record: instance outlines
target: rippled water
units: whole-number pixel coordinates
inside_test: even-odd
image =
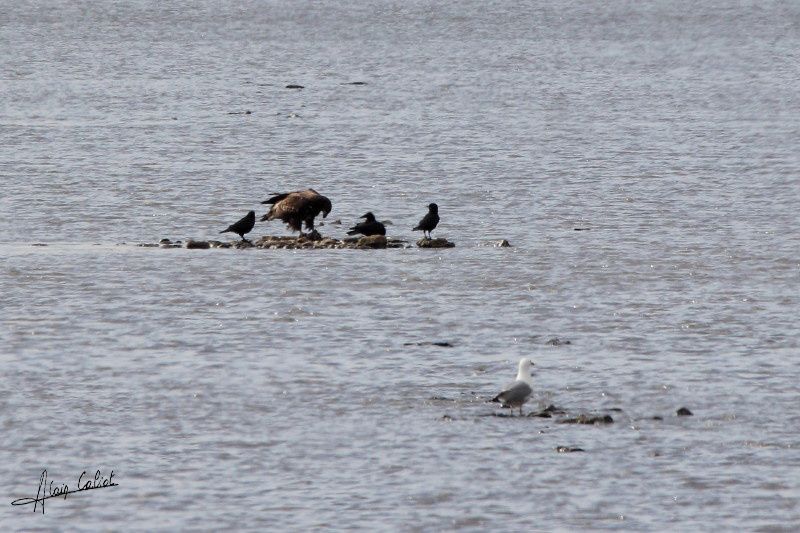
[[[796,530],[800,522],[800,418],[798,403],[800,96],[800,6],[795,2],[370,2],[11,2],[0,11],[0,303],[2,530],[97,528],[116,530],[322,529],[433,530]],[[413,241],[411,229],[431,201],[439,203],[443,222],[434,233],[457,242],[451,250],[199,250],[138,248],[133,244],[161,239],[211,238],[273,192],[308,186],[330,196],[335,207],[322,232],[337,237],[367,209],[393,222],[389,234]],[[511,417],[487,400],[512,378],[519,356],[534,358],[535,395],[528,412],[553,403],[569,413],[612,414],[609,426],[575,426],[540,417]],[[81,471],[113,470],[118,487],[46,501],[46,515],[8,503],[34,494],[44,467],[53,481],[74,485]],[[278,223],[258,223],[254,235],[287,233]],[[585,452],[557,453],[558,446],[580,447]],[[505,237],[513,248],[490,246]],[[674,415],[684,405],[694,417]]]

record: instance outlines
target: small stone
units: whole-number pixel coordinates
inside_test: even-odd
[[[428,239],[424,238],[417,241],[417,246],[421,248],[450,248],[455,247],[455,244],[451,242],[444,238]]]
[[[286,85],[287,90],[288,89],[303,89],[304,87],[304,86],[297,84],[290,84]]]
[[[159,242],[159,244],[171,244],[171,240],[167,238],[162,238]]]
[[[570,424],[596,425],[601,424],[610,424],[614,422],[612,417],[610,415],[596,416],[585,414],[581,414],[576,417],[559,420],[557,423]]]
[[[664,417],[656,415],[651,418],[651,420],[658,421],[662,421]]]
[[[511,247],[511,245],[508,240],[504,239],[503,239],[497,243],[496,244],[495,246],[498,247]]]
[[[554,346],[567,345],[571,344],[571,341],[567,340],[563,340],[557,337],[553,337],[545,342],[546,345]]]
[[[678,415],[676,416],[693,416],[693,414],[689,409],[685,407],[681,407],[681,408],[677,410],[676,414]]]
[[[385,236],[381,235],[362,236],[357,242],[356,245],[359,249],[360,248],[378,249],[387,247],[387,240]]]
[[[201,241],[187,240],[185,247],[188,249],[209,249],[211,244],[207,241]]]
[[[554,449],[559,453],[568,453],[581,452],[585,452],[585,450],[581,448],[577,447],[559,446]]]

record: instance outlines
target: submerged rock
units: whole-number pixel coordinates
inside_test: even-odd
[[[558,423],[571,424],[597,425],[604,424],[610,424],[614,422],[613,418],[609,415],[594,415],[582,414],[572,418],[566,418],[558,421]]]
[[[677,410],[676,414],[678,415],[676,416],[693,416],[693,414],[689,409],[685,407],[681,407],[681,408]]]
[[[418,342],[410,342],[404,343],[404,346],[423,346],[428,345],[442,347],[453,347],[453,344],[445,341],[422,341]]]
[[[559,446],[554,449],[559,453],[568,453],[581,452],[585,452],[585,450],[581,448],[577,447]]]
[[[531,417],[552,418],[553,414],[567,414],[563,409],[559,408],[552,404],[550,404],[545,408],[540,411],[530,413],[526,416]]]
[[[455,243],[451,242],[444,238],[428,239],[425,238],[418,240],[416,244],[420,248],[450,248],[455,247]]]
[[[497,247],[511,247],[511,245],[508,240],[504,239],[501,240],[494,245]]]
[[[331,237],[324,237],[315,230],[310,233],[299,236],[263,236],[253,241],[247,240],[224,242],[216,240],[189,240],[183,245],[178,241],[172,241],[168,239],[161,239],[160,243],[141,243],[136,246],[145,247],[177,248],[184,246],[188,249],[226,248],[245,249],[253,247],[271,249],[366,249],[405,248],[410,246],[404,241],[385,237],[380,235],[357,238],[348,238],[341,240]]]
[[[567,340],[563,340],[557,337],[553,337],[545,342],[546,345],[554,346],[569,345],[571,344],[571,341]]]

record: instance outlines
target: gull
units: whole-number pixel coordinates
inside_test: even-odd
[[[508,407],[513,408],[518,407],[520,415],[522,415],[522,405],[527,402],[532,393],[532,387],[531,368],[534,364],[529,358],[522,358],[519,362],[516,380],[510,384],[491,401],[501,403],[503,407]]]

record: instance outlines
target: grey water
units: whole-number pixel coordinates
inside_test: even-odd
[[[800,4],[792,1],[440,1],[75,1],[5,2],[0,11],[0,527],[3,531],[114,530],[467,530],[796,531],[800,523],[800,330]],[[192,250],[137,247],[142,242],[212,238],[271,194],[312,186],[334,202],[321,233],[339,238],[368,209],[412,248],[385,250]],[[488,400],[514,378],[519,357],[534,359],[534,393],[526,414],[554,404],[569,414],[611,414],[613,425],[562,425],[559,418],[513,417]],[[44,468],[49,480],[75,488],[81,472],[113,473],[117,486],[45,501],[46,513],[10,501],[35,496]],[[452,250],[417,250],[413,228],[431,201],[440,204],[441,223],[433,233],[457,243]],[[258,222],[252,236],[290,234],[280,222]],[[559,454],[560,445],[585,451]]]

